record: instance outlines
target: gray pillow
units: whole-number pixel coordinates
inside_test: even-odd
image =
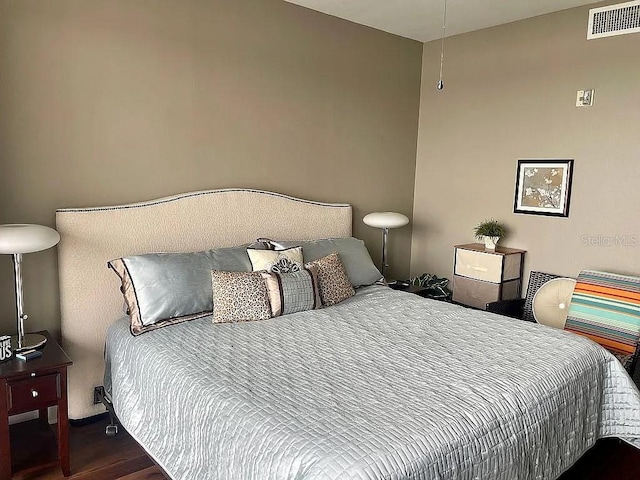
[[[124,296],[131,322],[131,332],[135,335],[169,324],[177,323],[210,314],[213,310],[211,274],[211,270],[236,271],[251,271],[251,265],[245,247],[232,247],[189,253],[155,253],[125,257],[109,261],[107,265],[116,272],[121,280],[121,290]]]
[[[300,245],[303,249],[303,255],[305,264],[324,257],[334,252],[338,253],[343,264],[351,284],[355,287],[371,285],[383,277],[373,262],[369,253],[363,241],[353,237],[344,237],[346,238],[323,239],[307,242],[280,242],[283,246],[288,247]]]
[[[272,315],[274,317],[308,310],[321,308],[322,304],[319,291],[318,282],[318,277],[319,273],[318,268],[313,265],[308,268],[295,272],[286,273],[261,271],[261,273],[266,285],[269,297]]]

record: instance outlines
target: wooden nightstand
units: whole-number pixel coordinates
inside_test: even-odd
[[[70,471],[68,436],[67,379],[67,367],[73,363],[48,332],[38,332],[44,334],[47,338],[42,357],[27,362],[15,358],[0,364],[0,480],[10,480],[12,472],[8,416],[36,410],[39,411],[40,423],[48,425],[48,406],[58,406],[57,423],[58,457],[63,474],[69,477]]]

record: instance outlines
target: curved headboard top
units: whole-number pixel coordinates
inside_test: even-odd
[[[105,207],[59,209],[56,213],[56,227],[62,238],[58,247],[62,338],[64,346],[74,363],[69,370],[69,418],[80,419],[103,412],[103,407],[93,405],[93,391],[95,386],[101,385],[104,371],[103,350],[107,327],[123,315],[123,301],[117,276],[106,267],[108,261],[118,257],[155,252],[188,252],[240,245],[253,242],[260,237],[288,240],[309,240],[352,236],[352,210],[350,205],[309,201],[271,192],[249,189],[222,189],[187,193],[146,202]]]

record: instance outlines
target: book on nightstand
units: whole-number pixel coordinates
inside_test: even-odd
[[[42,351],[41,351],[33,349],[32,350],[28,350],[20,352],[16,354],[16,358],[17,358],[24,361],[28,361],[42,356]]]

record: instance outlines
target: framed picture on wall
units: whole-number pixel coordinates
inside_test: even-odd
[[[516,179],[514,207],[514,213],[542,215],[564,217],[568,218],[573,167],[574,160],[518,160]]]

